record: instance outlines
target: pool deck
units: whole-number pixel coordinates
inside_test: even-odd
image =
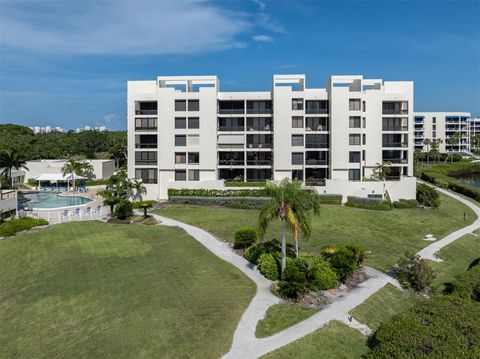
[[[66,222],[71,221],[78,221],[96,219],[105,220],[110,212],[110,208],[107,206],[103,206],[103,198],[97,194],[98,191],[104,188],[104,186],[93,186],[88,188],[88,192],[84,193],[81,193],[77,191],[69,191],[62,192],[62,195],[67,196],[82,196],[91,199],[92,202],[76,206],[47,209],[35,209],[27,211],[18,211],[21,215],[30,217],[46,219],[48,221],[52,223]],[[37,190],[33,190],[29,191],[25,191],[25,193],[32,192],[40,192]],[[74,214],[76,209],[79,209],[79,215]],[[67,216],[64,216],[64,211],[68,211]],[[97,213],[96,209],[100,205],[100,209]],[[90,208],[90,212],[87,212],[87,208]]]

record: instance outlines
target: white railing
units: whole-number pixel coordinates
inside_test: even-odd
[[[51,223],[55,223],[86,220],[93,219],[100,219],[106,215],[107,215],[109,211],[103,207],[96,207],[98,208],[93,208],[69,210],[60,211],[36,210],[19,210],[17,215],[21,218],[24,217],[39,218],[44,219]]]

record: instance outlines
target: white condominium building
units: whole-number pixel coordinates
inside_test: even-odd
[[[386,189],[392,198],[415,198],[415,184],[413,174],[413,81],[389,81],[365,79],[361,76],[333,76],[328,79],[326,88],[307,88],[305,75],[274,75],[272,92],[221,92],[217,76],[161,77],[151,81],[128,81],[128,176],[143,180],[146,185],[148,198],[167,198],[167,188],[222,188],[225,180],[256,181],[290,179],[299,179],[316,188],[321,193],[383,197]],[[362,180],[372,176],[374,168],[384,161],[392,162],[392,167],[386,184]]]
[[[439,152],[469,152],[471,149],[470,140],[472,131],[474,127],[470,113],[464,112],[414,112],[415,121],[414,126],[414,140],[415,150],[423,151],[427,151],[432,147],[425,144],[425,139],[434,140],[440,140],[439,147]],[[456,133],[459,133],[458,140],[454,144],[449,141]]]

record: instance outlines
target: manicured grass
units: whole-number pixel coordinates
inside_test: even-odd
[[[5,237],[14,236],[18,232],[24,231],[38,226],[48,225],[48,221],[42,219],[38,219],[26,217],[23,218],[7,220],[0,224],[0,237]]]
[[[216,257],[193,239],[177,228],[153,226],[107,224],[100,222],[59,224],[39,232],[16,238],[0,241],[0,358],[149,358],[153,357],[176,358],[182,357],[217,358],[228,352],[237,323],[255,293],[255,285],[238,270]]]
[[[470,264],[473,260],[480,257],[480,231],[475,231],[478,236],[470,235],[466,235],[440,250],[440,256],[443,260],[443,262],[429,262],[437,275],[432,285],[432,289],[437,292],[443,291],[444,287],[444,283],[449,282],[458,274],[465,272]]]
[[[310,252],[319,252],[320,248],[327,245],[343,245],[350,242],[355,242],[359,243],[372,252],[365,264],[383,270],[387,270],[400,259],[406,250],[417,251],[430,244],[422,239],[425,235],[431,233],[437,238],[441,238],[453,231],[472,223],[476,218],[474,212],[470,208],[450,197],[441,194],[441,204],[439,209],[394,209],[390,211],[370,211],[340,206],[322,205],[320,217],[314,217],[312,224],[312,235],[309,241],[300,240],[300,250]],[[179,220],[202,228],[212,233],[221,239],[232,242],[234,231],[245,226],[256,228],[259,210],[249,210],[181,205],[169,205],[155,213]],[[273,223],[266,235],[265,239],[280,238],[280,223]],[[467,221],[463,220],[464,211],[467,215]]]
[[[316,310],[309,308],[304,308],[299,306],[288,304],[279,304],[269,308],[264,319],[258,322],[255,335],[259,338],[267,337],[298,323],[306,319],[317,312]]]
[[[415,299],[415,295],[409,292],[401,290],[388,283],[387,285],[374,294],[363,303],[355,308],[349,313],[360,322],[369,326],[372,330],[376,330],[379,326],[387,321],[396,314],[408,308],[414,304]]]
[[[338,359],[349,359],[360,358],[368,352],[365,338],[358,330],[351,328],[344,324],[336,321],[332,321],[324,328],[320,329],[305,337],[286,346],[280,348],[262,357],[263,359],[302,358],[329,359],[333,358]]]

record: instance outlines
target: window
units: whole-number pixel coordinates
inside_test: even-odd
[[[303,135],[292,135],[292,141],[291,145],[294,146],[303,146]]]
[[[188,135],[187,144],[189,146],[198,146],[199,144],[199,135]]]
[[[361,122],[361,117],[357,116],[350,116],[349,119],[349,128],[360,128]]]
[[[328,148],[329,146],[329,135],[325,134],[307,134],[305,138],[305,144],[306,148]]]
[[[350,134],[349,137],[349,145],[360,145],[360,134]]]
[[[186,111],[186,100],[175,100],[175,111]]]
[[[188,111],[199,111],[199,100],[188,100]]]
[[[361,109],[361,100],[359,99],[349,99],[349,110],[352,111],[360,111]]]
[[[186,170],[175,170],[175,181],[186,181]]]
[[[219,118],[218,121],[218,130],[221,131],[244,131],[244,118]]]
[[[157,152],[151,151],[136,151],[135,154],[135,164],[138,165],[157,165]]]
[[[175,155],[175,164],[185,164],[186,162],[186,153],[184,152],[176,152]]]
[[[191,181],[199,181],[199,175],[200,171],[198,170],[188,170],[188,180]]]
[[[247,114],[265,114],[272,113],[272,101],[268,100],[262,100],[260,101],[247,101]]]
[[[292,165],[303,165],[303,153],[301,152],[296,152],[292,153]]]
[[[362,134],[362,144],[365,145],[366,145],[366,134]]]
[[[436,139],[434,138],[436,138],[436,133],[434,130],[432,133],[432,138]]]
[[[250,148],[271,148],[272,146],[272,142],[273,136],[270,134],[247,134],[247,146]]]
[[[257,117],[255,118],[247,118],[247,130],[272,131],[272,120],[271,118],[261,117]],[[243,118],[242,120],[242,128],[243,126]]]
[[[432,130],[435,131],[436,131],[436,125],[432,125]]]
[[[350,151],[349,154],[349,162],[352,163],[360,163],[360,151]]]
[[[305,105],[306,113],[309,114],[315,114],[328,113],[328,101],[326,100],[307,100],[305,101]]]
[[[307,131],[328,131],[328,117],[306,117],[305,125]]]
[[[366,112],[366,101],[362,101],[362,112]]]
[[[292,180],[298,180],[303,181],[303,170],[292,170]]]
[[[186,127],[186,118],[184,117],[176,117],[175,120],[175,129],[185,129]]]
[[[157,135],[135,135],[135,148],[157,148]]]
[[[366,161],[366,151],[364,150],[362,150],[362,155],[363,161]]]
[[[408,118],[406,117],[383,117],[382,122],[382,130],[385,131],[407,131],[408,129]]]
[[[157,170],[154,168],[143,168],[141,169],[135,169],[135,178],[137,179],[141,179],[143,183],[147,184],[156,183],[157,183]]]
[[[364,116],[362,119],[362,127],[365,128],[366,128],[366,119]]]
[[[157,113],[157,102],[149,101],[146,102],[142,101],[136,101],[135,104],[135,114],[138,115],[156,115]]]
[[[188,163],[191,164],[198,164],[199,162],[199,152],[189,152],[188,155]]]
[[[157,119],[155,118],[136,118],[135,121],[135,130],[138,131],[153,131],[157,130]]]
[[[303,99],[295,98],[293,99],[292,100],[292,110],[303,110]]]
[[[436,123],[436,117],[433,117],[432,120],[433,123]]]
[[[301,116],[293,116],[292,119],[292,128],[303,128],[303,117]]]
[[[349,169],[348,176],[350,181],[360,181],[360,170],[358,169]]]
[[[188,128],[191,129],[199,129],[199,118],[197,117],[189,117],[188,120]]]
[[[175,135],[175,146],[186,146],[186,135]]]

